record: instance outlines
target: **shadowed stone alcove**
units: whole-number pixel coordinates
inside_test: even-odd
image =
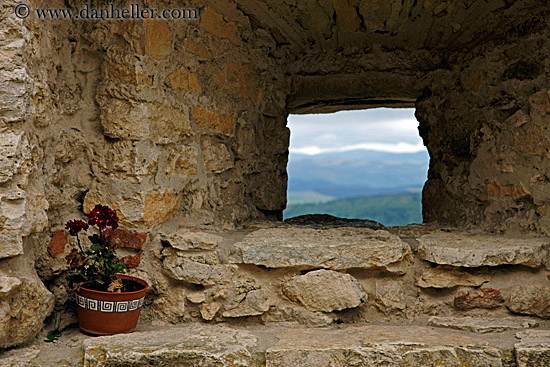
[[[185,287],[159,275],[164,240],[183,226],[213,230],[230,229],[257,219],[279,219],[286,204],[287,163],[289,134],[286,124],[288,113],[307,113],[378,107],[415,107],[420,133],[430,154],[429,176],[423,191],[423,217],[426,222],[449,226],[472,227],[491,232],[550,234],[550,130],[550,35],[548,3],[541,0],[386,1],[330,0],[285,1],[281,0],[144,1],[144,7],[198,8],[200,16],[192,20],[117,20],[39,19],[34,15],[19,20],[12,12],[18,1],[8,0],[0,4],[0,52],[2,85],[0,107],[0,267],[3,273],[0,299],[11,308],[0,317],[2,335],[14,336],[3,346],[20,344],[36,334],[55,305],[62,306],[68,299],[63,277],[67,239],[62,230],[66,221],[80,216],[99,201],[117,210],[123,228],[138,233],[147,251],[132,253],[147,264],[135,271],[151,278],[159,309],[184,301],[166,296],[169,289]],[[80,1],[30,1],[30,8],[81,8]],[[109,1],[95,0],[89,5],[98,8],[108,6]],[[162,316],[174,320],[189,316],[183,312]],[[130,1],[115,1],[119,8],[127,7]],[[34,305],[31,311],[19,307],[26,302]]]

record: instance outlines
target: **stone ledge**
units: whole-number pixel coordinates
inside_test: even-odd
[[[519,343],[515,344],[517,367],[546,367],[550,365],[550,330],[529,330],[516,333],[516,337],[520,339]]]
[[[537,320],[522,318],[509,318],[491,319],[476,317],[440,317],[434,316],[429,319],[428,324],[432,326],[467,331],[484,334],[484,333],[499,332],[510,330],[526,329],[539,326]]]
[[[538,239],[507,238],[495,236],[473,236],[465,234],[445,233],[432,233],[418,238],[419,245],[416,251],[419,257],[424,260],[441,265],[450,265],[460,267],[474,267],[508,265],[521,265],[536,268],[546,265],[550,240]]]
[[[354,268],[367,269],[384,269],[391,272],[402,273],[406,272],[406,265],[404,261],[411,252],[410,246],[397,237],[384,230],[374,230],[358,228],[336,228],[320,229],[287,227],[279,228],[260,229],[246,236],[242,241],[235,244],[236,252],[231,256],[230,261],[236,263],[259,265],[271,268],[295,267],[341,270]]]

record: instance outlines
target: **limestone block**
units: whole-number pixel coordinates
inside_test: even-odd
[[[194,284],[200,284],[206,286],[224,283],[226,283],[231,280],[235,273],[235,267],[228,265],[220,265],[222,264],[210,265],[204,264],[188,260],[187,259],[175,256],[171,256],[164,259],[163,264],[163,268],[168,276],[174,279],[183,281]]]
[[[432,326],[468,331],[482,334],[496,332],[502,332],[508,330],[515,330],[533,328],[538,326],[538,323],[534,319],[516,318],[509,318],[491,319],[475,317],[441,317],[433,316],[428,320],[428,324]]]
[[[169,84],[171,88],[177,91],[181,90],[185,90],[192,91],[198,93],[203,93],[197,77],[197,74],[190,71],[186,67],[181,67],[176,70],[172,73],[168,75],[166,79]]]
[[[185,314],[185,307],[186,291],[184,287],[180,286],[172,286],[169,291],[164,293],[161,297],[156,298],[153,304],[153,309],[159,314],[171,320],[177,319],[183,317]]]
[[[436,266],[436,267],[425,270],[417,282],[417,285],[422,288],[450,288],[458,286],[479,286],[491,279],[486,270],[471,270],[467,271],[450,266]]]
[[[151,137],[157,144],[165,144],[177,141],[182,136],[188,136],[191,132],[189,120],[186,114],[175,108],[161,104],[137,102],[129,102],[117,99],[109,99],[101,105],[101,122],[105,135],[112,138],[136,140],[144,140]]]
[[[420,258],[436,264],[469,267],[508,265],[523,265],[534,268],[540,267],[545,263],[549,241],[542,239],[532,239],[491,236],[469,236],[465,234],[443,233],[434,233],[422,236],[418,239],[419,245],[417,252]]]
[[[359,366],[371,367],[382,366],[392,367],[411,366],[461,366],[494,367],[501,366],[501,350],[488,345],[481,339],[466,337],[450,330],[440,331],[432,328],[407,325],[407,327],[397,326],[373,326],[347,327],[343,330],[333,329],[287,329],[279,334],[277,344],[267,349],[266,358],[268,367],[286,367],[290,366],[303,367],[309,366],[322,367],[336,367]]]
[[[308,310],[300,306],[277,305],[262,315],[262,321],[267,323],[272,322],[297,322],[308,327],[326,327],[334,324],[335,320],[335,314]]]
[[[24,278],[19,279],[20,283],[18,286],[16,280],[2,278],[2,290],[10,288],[9,292],[3,296],[10,295],[2,300],[2,294],[0,294],[0,348],[4,348],[17,345],[25,342],[33,338],[42,328],[44,319],[52,312],[54,304],[54,297],[41,282]]]
[[[165,159],[164,172],[167,175],[177,174],[183,176],[191,176],[198,173],[198,157],[199,153],[197,148],[194,146],[185,145],[187,146],[180,146],[175,149],[171,147],[168,151]]]
[[[186,229],[182,229],[169,234],[164,234],[161,236],[161,240],[168,243],[174,248],[181,251],[198,250],[203,250],[210,251],[215,250],[223,239],[223,237],[217,235]]]
[[[241,41],[238,35],[238,30],[237,25],[233,22],[227,22],[224,20],[222,15],[209,7],[206,7],[202,12],[200,18],[201,18],[200,27],[207,32],[212,34],[218,37],[226,39],[236,45],[240,45]]]
[[[29,82],[31,79],[25,69],[11,64],[14,60],[7,60],[1,65],[10,67],[3,67],[0,71],[0,83],[3,87],[0,91],[0,109],[2,113],[0,117],[0,123],[14,123],[22,120],[27,114],[28,105]],[[0,60],[4,59],[5,54],[0,48]],[[4,31],[3,34],[8,35],[10,31]],[[24,44],[24,40],[22,39],[22,45]]]
[[[528,330],[526,331],[519,332],[515,335],[521,341],[515,345],[517,367],[545,367],[550,365],[550,331],[546,330]]]
[[[31,158],[27,141],[23,138],[23,134],[7,133],[0,133],[0,183],[5,183],[11,180],[25,160]]]
[[[210,320],[214,319],[214,318],[221,307],[219,303],[214,301],[214,302],[205,303],[201,305],[200,310],[201,317],[205,320],[209,321]]]
[[[477,308],[492,309],[500,306],[505,302],[499,290],[491,288],[480,288],[475,290],[461,290],[457,292],[454,301],[454,308],[461,310],[467,310]]]
[[[188,291],[186,295],[187,300],[191,302],[191,303],[198,304],[205,302],[206,299],[204,291]]]
[[[0,275],[0,299],[2,299],[6,297],[12,290],[17,290],[22,283],[17,277],[9,277],[11,276]]]
[[[375,278],[375,304],[383,313],[387,314],[391,312],[404,310],[406,307],[406,303],[404,297],[403,287],[401,281],[389,278]]]
[[[196,107],[193,111],[193,121],[198,125],[202,127],[215,130],[223,133],[227,135],[233,135],[236,125],[236,121],[234,117],[228,114],[210,110],[200,107]]]
[[[226,144],[220,143],[213,143],[208,140],[203,140],[201,145],[205,164],[207,170],[216,173],[220,173],[226,171],[234,166],[234,161],[228,148]]]
[[[327,229],[299,228],[280,228],[260,229],[246,236],[242,241],[235,244],[235,252],[232,256],[231,261],[237,263],[260,265],[272,268],[276,268],[297,266],[307,268],[321,268],[339,270],[354,268],[369,269],[376,269],[381,268],[390,272],[403,273],[406,269],[405,259],[411,252],[409,245],[387,231],[356,228],[333,228]]]
[[[158,60],[163,60],[172,52],[172,34],[167,21],[154,19],[144,19],[145,31],[145,50],[146,54]]]
[[[229,317],[234,318],[234,317],[255,316],[260,315],[268,311],[272,302],[271,302],[267,292],[261,289],[256,289],[258,290],[253,290],[247,293],[244,299],[234,308],[225,310],[222,315],[225,317]]]
[[[247,366],[255,367],[265,366],[265,356],[259,350],[257,337],[246,331],[218,326],[207,327],[203,325],[189,326],[165,328],[161,331],[135,332],[131,334],[126,334],[88,339],[83,342],[84,356],[84,367],[133,366],[155,365],[160,366]]]
[[[359,284],[351,275],[328,270],[316,270],[300,276],[295,277],[283,285],[283,290],[284,294],[294,301],[303,304],[309,311],[319,311],[326,312],[339,311],[348,308],[353,308],[358,306],[367,300],[367,295],[362,290]]]
[[[521,285],[510,290],[510,298],[507,307],[513,312],[522,314],[533,315],[550,320],[550,287],[542,285]]]

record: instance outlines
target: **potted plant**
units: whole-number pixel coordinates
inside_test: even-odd
[[[67,277],[76,291],[77,311],[80,329],[87,333],[95,335],[110,335],[119,333],[130,332],[135,329],[148,285],[144,280],[119,273],[125,269],[125,265],[116,257],[116,249],[111,238],[106,235],[106,228],[111,227],[114,231],[118,226],[118,218],[116,212],[108,207],[98,204],[87,215],[88,219],[87,223],[81,220],[73,220],[66,223],[66,228],[71,236],[76,237],[76,247],[66,256],[71,272]],[[99,232],[88,236],[92,246],[86,249],[82,246],[78,234],[82,231],[87,231],[90,226],[96,226]]]

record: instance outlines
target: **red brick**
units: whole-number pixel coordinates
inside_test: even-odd
[[[118,228],[114,230],[108,228],[105,233],[107,237],[109,235],[112,239],[114,244],[118,247],[132,248],[134,249],[141,250],[146,240],[147,234],[130,231]]]
[[[120,260],[128,269],[137,267],[140,263],[140,255],[139,254],[134,256],[130,255],[126,256],[120,259]]]
[[[459,291],[455,297],[454,302],[454,308],[461,310],[467,310],[477,308],[491,309],[499,307],[505,302],[499,290],[491,288],[480,288],[476,290],[466,291]]]
[[[66,244],[68,243],[68,239],[66,234],[64,230],[57,230],[53,235],[51,240],[47,248],[48,254],[53,258],[55,258],[64,252]]]

